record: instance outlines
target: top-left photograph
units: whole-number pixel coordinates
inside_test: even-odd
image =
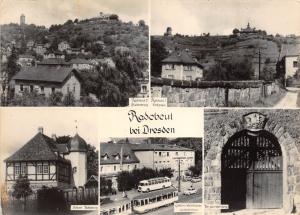
[[[130,98],[147,98],[149,94],[149,36],[148,1],[132,0],[45,0],[2,0],[0,6],[0,106],[91,106],[114,107],[128,106]]]

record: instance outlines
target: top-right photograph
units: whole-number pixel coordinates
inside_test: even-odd
[[[165,98],[168,106],[187,107],[260,107],[293,108],[300,107],[300,0],[289,0],[285,1],[277,0],[262,1],[258,0],[226,0],[222,1],[192,0],[151,0],[151,27],[150,31],[151,37],[151,98]]]

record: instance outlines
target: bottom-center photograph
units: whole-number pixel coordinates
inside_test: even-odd
[[[100,215],[113,214],[137,214],[141,213],[154,214],[174,214],[174,203],[202,203],[202,138],[125,138],[110,138],[100,143]]]

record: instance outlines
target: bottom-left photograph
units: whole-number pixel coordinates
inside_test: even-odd
[[[47,114],[37,114],[26,109],[26,114],[22,110],[15,111],[13,115],[6,114],[4,119],[1,119],[1,123],[5,123],[4,131],[1,135],[1,157],[2,161],[1,190],[1,196],[2,210],[3,214],[56,214],[61,211],[64,214],[96,214],[97,210],[85,211],[77,211],[71,210],[72,206],[85,205],[98,205],[98,164],[97,131],[92,128],[93,117],[85,116],[82,118],[75,112],[54,111]]]

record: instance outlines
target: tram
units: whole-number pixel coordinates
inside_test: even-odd
[[[145,180],[140,181],[138,188],[138,191],[141,192],[149,192],[155,190],[171,187],[172,184],[170,178],[166,177],[159,177],[157,178],[153,178]]]
[[[170,205],[177,201],[178,201],[178,193],[177,189],[173,187],[169,187],[169,188],[162,189],[147,193],[142,193],[139,195],[133,198],[132,204],[134,213],[139,214],[145,213],[152,210],[158,209],[158,208]]]
[[[127,215],[132,214],[132,207],[131,200],[127,198],[122,199],[117,201],[107,203],[100,206],[100,215],[113,215],[111,214]]]

